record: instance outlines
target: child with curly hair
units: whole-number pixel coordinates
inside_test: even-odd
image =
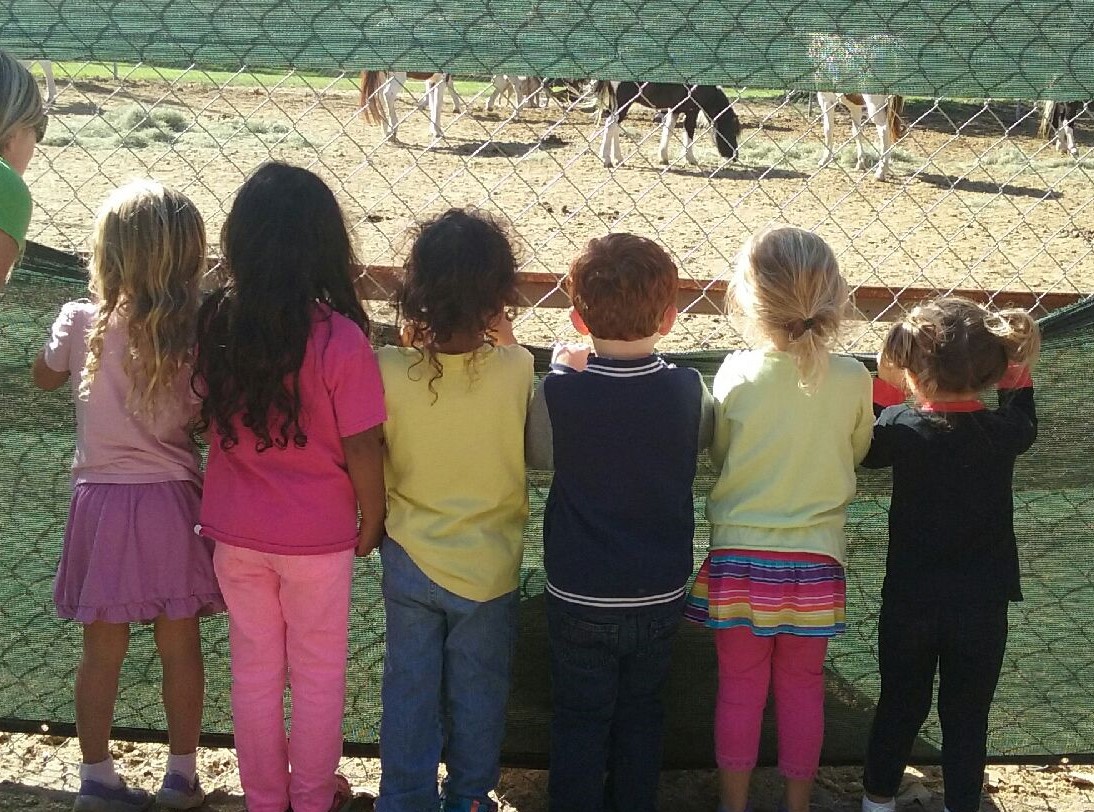
[[[388,534],[381,544],[386,631],[380,739],[382,772],[377,812],[414,812],[439,808],[437,777],[443,744],[447,767],[442,807],[449,812],[496,809],[490,794],[497,784],[516,626],[523,529],[528,512],[523,438],[527,407],[533,386],[532,354],[514,344],[506,311],[517,303],[515,254],[503,229],[484,214],[454,208],[420,226],[405,265],[405,276],[395,300],[407,346],[381,348],[378,353],[388,418],[384,428]]]
[[[871,728],[864,772],[863,812],[891,812],[911,748],[932,704],[935,675],[939,674],[938,711],[943,736],[942,757],[947,812],[975,812],[979,809],[986,754],[988,714],[1002,665],[1008,630],[1008,603],[1022,599],[1018,553],[1013,523],[1012,481],[1016,458],[1030,448],[1038,434],[1033,385],[1028,369],[1038,356],[1040,341],[1037,325],[1027,312],[1015,309],[996,312],[963,298],[947,297],[917,307],[890,330],[880,355],[875,400],[884,407],[874,425],[873,441],[863,466],[893,468],[893,489],[889,517],[889,541],[878,634],[881,694]],[[993,386],[998,388],[998,409],[988,409],[979,394]],[[913,404],[904,404],[905,393],[911,393]]]

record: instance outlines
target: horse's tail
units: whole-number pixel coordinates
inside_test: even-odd
[[[1055,114],[1055,109],[1057,102],[1049,100],[1044,102],[1044,106],[1037,133],[1039,138],[1048,138],[1052,132]]]
[[[904,101],[903,96],[898,95],[894,95],[889,98],[887,106],[887,119],[893,142],[899,140],[904,134],[906,130],[903,119]]]
[[[381,95],[379,90],[387,79],[387,74],[381,71],[362,71],[360,100],[359,105],[361,117],[368,123],[381,123],[384,119],[384,114],[381,105]]]
[[[698,85],[691,88],[691,97],[711,123],[715,131],[715,143],[720,155],[725,158],[735,159],[737,155],[737,139],[740,129],[740,123],[727,96],[719,87],[710,85]]]

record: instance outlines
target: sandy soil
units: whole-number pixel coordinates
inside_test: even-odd
[[[869,171],[855,170],[853,145],[845,142],[838,164],[818,170],[821,124],[803,101],[739,99],[734,106],[744,125],[739,163],[721,163],[707,134],[698,141],[699,168],[684,164],[679,141],[672,146],[673,164],[664,168],[656,163],[658,133],[648,110],[635,113],[626,124],[625,166],[608,171],[599,163],[600,131],[592,114],[555,105],[526,111],[515,121],[508,106],[487,114],[483,97],[470,99],[473,111],[455,117],[446,105],[443,139],[429,139],[426,117],[404,98],[400,145],[383,140],[380,130],[357,119],[355,94],[339,89],[217,87],[198,83],[130,83],[123,87],[82,81],[63,87],[45,143],[27,175],[37,204],[31,238],[62,248],[82,246],[95,208],[110,188],[134,175],[149,174],[182,187],[198,201],[215,236],[238,183],[261,162],[274,157],[310,166],[332,183],[353,225],[363,262],[384,265],[397,263],[413,221],[452,205],[480,204],[504,215],[522,244],[526,270],[563,274],[568,260],[588,237],[610,230],[631,230],[653,236],[671,248],[686,277],[722,278],[743,237],[772,218],[816,229],[832,242],[852,283],[1078,292],[1094,291],[1094,155],[1090,124],[1080,127],[1080,161],[1058,155],[1036,138],[1034,114],[1016,122],[1013,103],[914,103],[906,111],[912,127],[896,149],[893,178],[880,184]],[[726,346],[737,339],[734,330],[718,317],[685,317],[666,346],[678,349]],[[518,324],[518,338],[539,345],[572,335],[562,313],[541,308],[527,311]],[[869,331],[857,330],[846,338],[851,349],[870,349],[875,341]],[[839,138],[848,139],[848,119],[842,112],[836,125]]]
[[[68,812],[78,784],[75,771],[79,756],[75,741],[58,737],[0,734],[0,812]],[[982,812],[1089,812],[1094,809],[1094,766],[1056,764],[1036,767],[989,766]],[[716,804],[716,776],[713,771],[668,771],[661,777],[660,808],[674,812],[712,812]],[[229,750],[203,750],[199,769],[209,796],[205,809],[220,812],[244,812],[234,753]],[[546,812],[546,773],[541,771],[504,769],[498,792],[503,812]],[[836,812],[856,812],[861,794],[858,768],[822,768],[814,794],[814,809]],[[118,742],[113,750],[116,763],[130,782],[153,790],[161,776],[166,756],[162,746]],[[937,768],[908,768],[900,798],[900,810],[942,812],[941,775]],[[371,758],[344,759],[343,770],[358,793],[374,793],[378,790],[379,762]],[[773,769],[763,769],[755,775],[753,796],[757,812],[774,812],[780,793],[779,778]],[[371,806],[363,797],[354,808],[364,810]]]

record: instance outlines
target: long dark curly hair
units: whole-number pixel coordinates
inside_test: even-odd
[[[487,213],[471,209],[452,208],[433,219],[420,224],[404,266],[404,276],[393,301],[411,345],[418,349],[433,370],[428,388],[435,394],[433,383],[444,375],[437,349],[457,335],[481,333],[485,343],[491,343],[490,328],[498,313],[516,306],[518,297],[516,273],[517,259],[504,227]]]
[[[307,437],[300,424],[301,409],[299,374],[319,303],[357,323],[367,334],[369,322],[353,285],[355,256],[340,207],[328,186],[311,171],[281,163],[267,163],[260,167],[240,188],[221,233],[221,253],[227,283],[206,300],[198,315],[198,341],[194,388],[203,398],[198,433],[213,426],[225,451],[240,442],[236,421],[254,435],[257,451],[306,445]]]

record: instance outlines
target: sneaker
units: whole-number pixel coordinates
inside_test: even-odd
[[[195,809],[203,805],[206,795],[200,786],[197,776],[191,782],[184,776],[176,772],[168,772],[165,776],[161,787],[156,796],[156,802],[164,808],[174,810],[186,810]]]
[[[117,787],[112,787],[90,779],[81,780],[80,788],[73,805],[73,812],[142,812],[150,807],[154,800],[151,794],[141,788],[130,788],[123,782]]]
[[[330,812],[342,812],[348,808],[353,799],[353,794],[348,780],[340,774],[335,774],[336,787],[334,797],[330,808]]]

